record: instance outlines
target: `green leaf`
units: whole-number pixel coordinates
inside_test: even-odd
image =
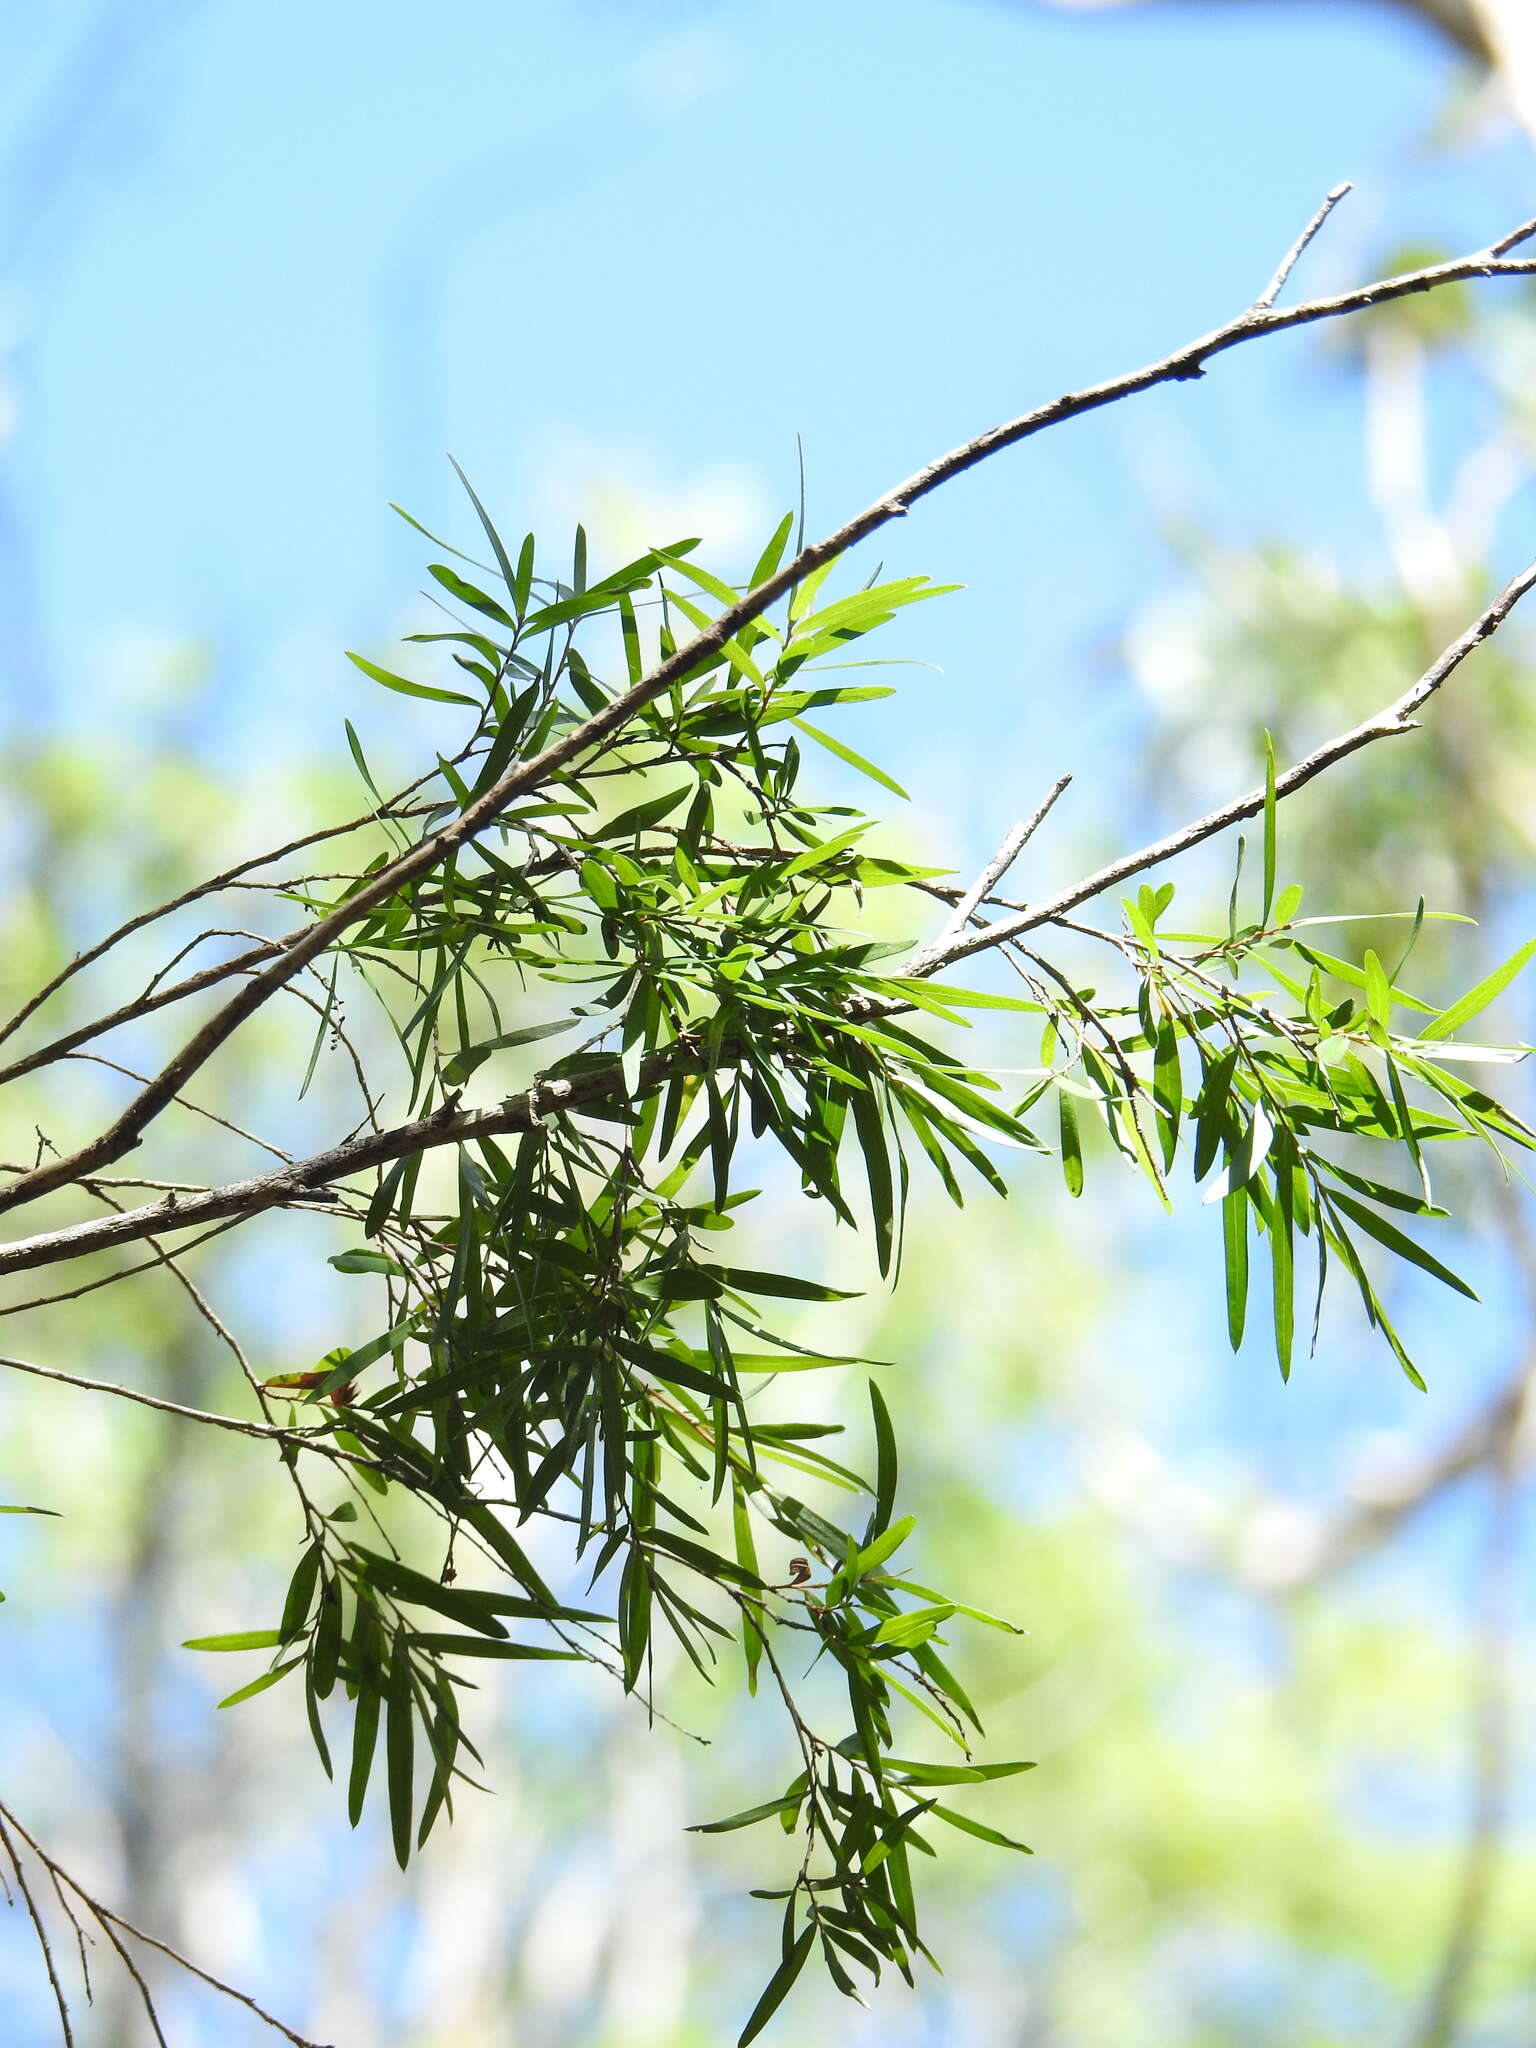
[[[761,1582],[761,1571],[754,1541],[746,1492],[737,1477],[732,1473],[732,1516],[735,1558],[738,1568],[749,1574],[753,1580]],[[749,1695],[756,1697],[757,1675],[763,1652],[763,1630],[766,1624],[754,1609],[743,1606],[741,1639]]]
[[[185,1640],[181,1647],[208,1652],[226,1652],[276,1648],[283,1642],[281,1631],[276,1629],[247,1631]]]
[[[1433,1019],[1420,1034],[1423,1039],[1434,1040],[1450,1037],[1463,1025],[1494,1001],[1536,955],[1536,939],[1532,939],[1459,1000]]]
[[[413,1636],[414,1644],[424,1652],[433,1656],[454,1655],[514,1661],[583,1661],[582,1652],[477,1636],[462,1636],[434,1633]]]
[[[348,1814],[351,1825],[355,1828],[361,1818],[376,1740],[380,1711],[379,1694],[365,1687],[356,1700],[348,1791]]]
[[[1222,1207],[1225,1284],[1229,1338],[1234,1352],[1240,1348],[1244,1331],[1248,1277],[1248,1196],[1242,1187],[1237,1187],[1224,1197]]]
[[[935,1002],[959,1008],[980,1008],[1039,1014],[1042,1006],[1036,1002],[1017,997],[959,987],[925,978],[891,976],[881,985],[915,1001],[926,997]]]
[[[951,1826],[989,1844],[1029,1855],[1033,1853],[1029,1847],[984,1824],[936,1802],[931,1810]]]
[[[460,1050],[445,1063],[443,1070],[444,1079],[450,1086],[457,1086],[465,1082],[492,1053],[544,1039],[574,1029],[580,1020],[573,1016],[525,1026]]]
[[[303,1655],[290,1660],[241,1687],[217,1703],[220,1710],[240,1703],[273,1686],[304,1662]]]
[[[406,1271],[398,1262],[384,1254],[366,1250],[354,1250],[330,1256],[327,1262],[337,1271],[348,1274],[365,1273],[381,1274],[400,1279],[407,1278]]]
[[[847,1576],[851,1587],[879,1566],[903,1544],[916,1527],[916,1517],[909,1515],[883,1531],[869,1544],[860,1548],[853,1565]]]
[[[875,1502],[865,1540],[871,1541],[889,1527],[898,1478],[898,1458],[895,1434],[887,1405],[875,1382],[870,1380],[868,1386],[876,1443]]]
[[[815,1926],[813,1922],[802,1931],[767,1984],[738,2039],[737,2048],[748,2048],[748,2044],[758,2037],[776,2012],[798,1977],[810,1952],[815,1936]]]
[[[908,1648],[924,1641],[957,1611],[953,1603],[944,1602],[930,1607],[890,1617],[879,1625],[873,1640],[877,1644]]]
[[[1404,1233],[1358,1201],[1335,1188],[1328,1195],[1329,1204],[1342,1210],[1375,1240],[1404,1260],[1416,1266],[1467,1298],[1476,1301],[1479,1297],[1467,1283]]]
[[[453,570],[441,564],[430,564],[428,573],[457,600],[470,606],[510,629],[515,627],[515,620],[502,606],[476,586],[468,582]]]
[[[1274,1127],[1264,1105],[1256,1105],[1253,1114],[1236,1143],[1229,1150],[1227,1164],[1204,1195],[1202,1204],[1209,1205],[1246,1185],[1253,1177],[1268,1154],[1274,1137]]]
[[[1272,912],[1273,928],[1280,928],[1290,924],[1303,899],[1303,885],[1292,883],[1281,892]]]
[[[403,1629],[395,1635],[391,1658],[386,1705],[386,1755],[392,1838],[397,1861],[403,1870],[409,1861],[412,1842],[412,1817],[414,1738],[410,1653],[408,1639]]]
[[[1283,1379],[1290,1377],[1294,1336],[1294,1246],[1293,1187],[1291,1173],[1283,1164],[1276,1167],[1276,1186],[1269,1237],[1272,1272],[1272,1309],[1277,1358]]]
[[[796,729],[812,739],[824,749],[903,800],[909,800],[908,793],[884,771],[841,741],[801,718],[795,717],[790,721]]]
[[[322,1549],[319,1543],[311,1543],[304,1549],[290,1582],[279,1627],[282,1641],[286,1644],[304,1632],[319,1583]]]
[[[886,1760],[886,1772],[899,1776],[901,1783],[922,1786],[935,1786],[990,1782],[1034,1769],[1036,1765],[1029,1761],[957,1766],[932,1764],[891,1757]]]
[[[742,1811],[720,1820],[704,1824],[692,1824],[684,1831],[711,1834],[730,1832],[757,1824],[767,1819],[780,1817],[787,1812],[797,1811],[801,1803],[800,1797],[782,1797]]]
[[[1368,948],[1364,956],[1365,990],[1369,1015],[1385,1030],[1390,1029],[1393,998],[1391,985],[1380,960],[1374,950]]]
[[[777,1297],[826,1302],[859,1298],[858,1293],[838,1289],[796,1276],[781,1275],[734,1267],[707,1267],[700,1269],[734,1291]]]
[[[518,580],[502,542],[485,509],[457,460],[450,454],[449,460],[473,506],[494,552],[498,566],[509,593],[515,592]]]
[[[809,846],[789,861],[780,872],[780,879],[786,881],[797,875],[827,864],[849,848],[870,829],[870,821],[866,820],[829,840]]]
[[[1082,1195],[1084,1184],[1083,1158],[1078,1113],[1075,1099],[1067,1089],[1058,1087],[1057,1091],[1059,1115],[1060,1153],[1063,1176],[1069,1193],[1074,1199]]]
[[[467,706],[479,710],[478,700],[466,695],[414,682],[389,672],[350,650],[346,657],[363,673],[390,690],[409,696]]]

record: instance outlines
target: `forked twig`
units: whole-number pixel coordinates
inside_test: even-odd
[[[143,1930],[98,1900],[37,1841],[8,1807],[0,1803],[0,1842],[16,1875],[17,1885],[31,1913],[59,2010],[64,2048],[75,2048],[63,1990],[55,1968],[46,1927],[28,1888],[22,1859],[11,1836],[19,1837],[49,1876],[58,1894],[71,1893],[111,1942],[134,1981],[157,2041],[165,2043],[148,1986],[120,1938],[124,1934],[156,1951],[222,1995],[240,2004],[297,2048],[326,2048],[287,2026],[246,1993],[220,1979],[163,1940]]]

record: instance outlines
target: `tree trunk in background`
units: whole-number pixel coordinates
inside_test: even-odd
[[[1536,9],[1531,0],[1470,0],[1490,49],[1493,62],[1506,82],[1512,108],[1532,139],[1536,143]]]
[[[1507,86],[1512,111],[1536,144],[1536,0],[1377,0],[1377,4],[1408,14],[1442,34],[1462,54],[1498,70]],[[1146,0],[1042,0],[1043,4],[1065,11],[1096,12],[1146,4]],[[1272,4],[1315,5],[1317,0],[1270,0]],[[1209,4],[1234,4],[1234,0],[1209,0]]]

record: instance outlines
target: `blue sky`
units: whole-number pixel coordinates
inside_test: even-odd
[[[1040,398],[1162,352],[1248,299],[1324,189],[1347,174],[1363,188],[1310,274],[1320,287],[1403,233],[1479,240],[1520,211],[1520,164],[1416,161],[1416,140],[1444,98],[1445,65],[1429,43],[1373,9],[1183,9],[1098,21],[984,0],[772,0],[772,4],[484,4],[243,8],[167,1],[104,14],[118,47],[52,135],[31,132],[87,15],[79,6],[0,26],[0,124],[22,156],[5,241],[22,245],[4,310],[16,420],[3,456],[7,516],[29,559],[7,579],[25,612],[0,674],[14,713],[77,725],[134,711],[161,639],[204,640],[213,671],[197,724],[212,751],[240,760],[333,743],[343,709],[388,726],[340,654],[397,626],[420,582],[424,545],[384,509],[396,497],[430,524],[465,531],[448,448],[508,525],[566,528],[579,510],[625,502],[745,547],[793,495],[796,433],[806,445],[812,516],[829,524],[943,447]],[[951,816],[978,804],[977,844],[1061,765],[1082,769],[1121,726],[1095,646],[1164,572],[1146,482],[1236,531],[1301,527],[1364,549],[1352,392],[1296,340],[1008,456],[922,510],[887,553],[970,587],[915,622],[906,646],[945,668],[882,722],[885,751]]]

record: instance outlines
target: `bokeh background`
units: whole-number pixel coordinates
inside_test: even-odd
[[[1304,289],[1335,288],[1408,255],[1480,246],[1536,207],[1529,34],[1500,0],[1054,6],[1021,0],[373,1],[57,0],[0,14],[0,690],[6,745],[0,975],[12,1000],[126,910],[352,800],[344,716],[387,777],[441,737],[432,715],[371,690],[341,656],[421,623],[424,543],[386,504],[464,536],[450,449],[505,524],[559,536],[582,517],[600,554],[693,531],[738,572],[796,493],[801,439],[812,523],[829,525],[933,453],[1040,398],[1161,354],[1249,301],[1326,189],[1358,187],[1308,261]],[[1457,1162],[1448,1246],[1485,1298],[1479,1308],[1401,1284],[1427,1397],[1344,1308],[1284,1389],[1259,1334],[1235,1360],[1224,1342],[1217,1232],[1193,1202],[1171,1223],[1102,1156],[1080,1208],[1034,1163],[1008,1206],[923,1207],[900,1291],[852,1310],[845,1337],[885,1358],[930,1576],[1024,1622],[1027,1638],[978,1635],[961,1661],[998,1753],[1040,1759],[989,1811],[1037,1849],[1027,1864],[954,1845],[932,1884],[932,1940],[948,1971],[858,2012],[808,1975],[770,2037],[788,2048],[1325,2048],[1526,2043],[1536,2031],[1536,1811],[1524,1390],[1536,1353],[1531,1197],[1488,1160]],[[730,1807],[768,1724],[683,1687],[686,1740],[584,1674],[517,1682],[496,1696],[491,1782],[402,1880],[377,1812],[351,1835],[281,1691],[215,1717],[219,1681],[178,1640],[266,1620],[288,1539],[264,1459],[64,1390],[5,1384],[0,1496],[62,1510],[1,1535],[2,1795],[101,1893],[337,2048],[702,2048],[733,2039],[777,1940],[750,1836],[700,1840],[681,1828]],[[1265,724],[1287,752],[1390,698],[1530,550],[1536,302],[1504,285],[1273,343],[1038,441],[928,502],[886,546],[887,563],[966,585],[897,628],[902,695],[868,714],[857,740],[914,792],[898,837],[970,870],[1064,768],[1078,780],[1029,858],[1031,891],[1248,782]],[[1421,740],[1358,761],[1290,808],[1281,861],[1321,911],[1434,904],[1478,917],[1424,942],[1419,982],[1448,997],[1536,928],[1536,680],[1518,630],[1460,679]],[[45,1310],[6,1295],[0,1347],[211,1405],[231,1398],[229,1362],[166,1274]],[[306,1364],[347,1334],[341,1289],[292,1221],[254,1225],[194,1269],[267,1373]],[[339,1095],[293,1104],[303,1033],[256,1030],[207,1099],[264,1130],[322,1128]],[[0,2035],[14,2048],[54,2038],[32,1939],[20,1912],[0,1915]],[[176,2048],[269,2039],[254,2020],[158,1977]],[[70,1094],[5,1104],[4,1147],[111,1097],[112,1076],[81,1067]],[[144,2024],[104,1964],[81,2042],[138,2048]],[[1498,1028],[1532,1035],[1531,996],[1515,993]],[[861,1390],[827,1388],[826,1414],[858,1420]],[[129,1066],[154,1055],[149,1031],[111,1048]]]

